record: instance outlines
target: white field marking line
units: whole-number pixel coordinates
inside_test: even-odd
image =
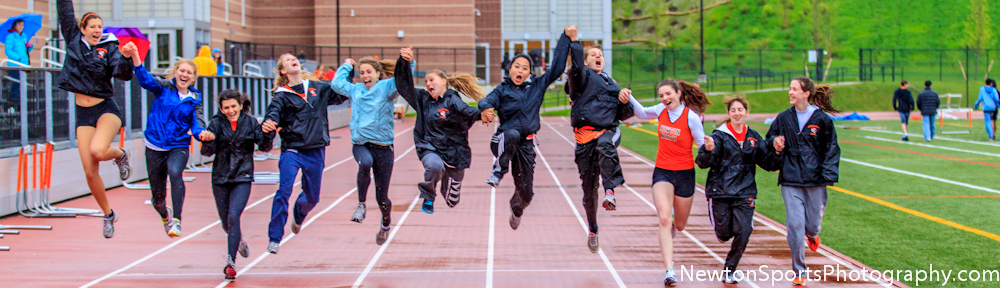
[[[933,145],[924,143],[915,143],[907,141],[901,141],[882,138],[869,136],[864,136],[864,138],[875,140],[890,142],[899,143],[924,147],[933,148],[952,151],[963,152],[967,153],[983,155],[987,156],[1000,157],[1000,154],[991,153],[971,150],[950,147]]]
[[[700,247],[721,263],[725,263],[725,260],[718,255],[687,231],[680,231],[683,233],[690,239],[696,243]],[[656,208],[654,204],[650,202],[643,196],[630,186],[623,184],[623,187],[627,188],[644,202],[656,211]],[[574,144],[560,132],[557,130],[550,124],[546,121],[543,120],[544,123],[558,135],[571,145]],[[751,286],[755,288],[760,288],[757,285],[748,279],[744,281]],[[567,201],[569,201],[568,196],[567,197]]]
[[[496,194],[496,188],[491,186],[490,209],[488,241],[488,249],[486,273],[486,288],[493,288],[494,263],[495,236]],[[499,123],[497,123],[494,130],[494,134],[498,131]],[[497,161],[495,155],[493,163]]]
[[[414,209],[415,205],[419,202],[420,197],[418,194],[412,201],[408,209],[403,215],[400,220],[396,225],[395,229],[392,230],[385,243],[382,245],[352,286],[354,288],[358,288],[372,269],[379,259],[380,257],[391,243],[394,237],[407,218]]]
[[[132,268],[153,257],[196,236],[212,227],[221,223],[222,222],[218,220],[202,228],[194,233],[175,241],[160,249],[132,263],[92,281],[80,287],[85,288],[90,287],[118,274]],[[275,196],[272,194],[257,201],[246,207],[244,210],[252,208],[261,203]],[[353,156],[344,159],[327,167],[322,171],[325,172],[353,158]],[[412,127],[405,129],[394,136],[397,137],[414,128]],[[297,181],[293,186],[297,186],[301,184],[301,181]]]
[[[356,191],[357,191],[357,186],[344,194],[319,213],[309,218],[299,229],[304,229],[312,223],[330,210]],[[265,250],[261,255],[256,258],[249,264],[237,272],[237,275],[241,275],[253,267],[271,254]],[[289,241],[297,235],[296,233],[291,233],[290,235],[286,235],[279,244],[279,247]],[[397,161],[406,155],[416,147],[412,146],[394,160]],[[227,279],[215,287],[220,288],[225,286],[232,281]]]
[[[581,216],[578,210],[575,206],[562,185],[541,151],[536,146],[535,150],[538,155],[555,181],[557,186],[564,197],[567,203],[571,208],[585,233],[589,236],[589,229],[586,222]],[[626,287],[621,278],[601,248],[599,248],[598,253],[613,277],[618,286],[623,288]]]
[[[841,157],[841,160],[847,162],[875,168],[923,178],[956,185],[987,192],[995,193],[1000,194],[1000,190],[993,189],[966,183],[954,181],[933,176],[902,170],[869,163]]]
[[[940,136],[935,136],[934,139],[937,140],[943,140],[959,142],[964,143],[985,145],[988,146],[1000,147],[1000,144],[988,142],[968,140],[955,138]],[[900,132],[889,131],[883,130],[870,130],[860,129],[861,131],[865,131],[882,133],[898,135],[904,135]],[[920,134],[915,136],[921,136]]]
[[[217,273],[124,273],[115,276],[118,278],[131,278],[154,277],[160,278],[165,277],[194,276],[217,276]],[[361,272],[359,271],[285,271],[283,272],[249,272],[243,275],[319,275],[342,274],[356,274]],[[386,274],[409,273],[417,274],[430,273],[481,273],[485,271],[481,269],[471,269],[467,270],[395,270],[373,271],[369,274]],[[534,270],[512,269],[499,269],[495,271],[502,272],[533,273],[571,273],[588,272],[598,273],[605,272],[605,269],[550,269]],[[663,272],[658,269],[653,270],[647,269],[628,269],[626,270],[617,270],[624,272]]]
[[[849,264],[834,256],[822,250],[817,250],[820,254],[846,267],[849,267],[851,270],[860,272],[858,268],[851,264]],[[783,235],[787,236],[787,232],[782,230],[768,222],[764,221],[760,218],[754,215],[754,220],[755,220],[774,230]],[[619,148],[619,150],[655,168],[655,165],[644,159],[636,155],[630,151],[623,148]],[[880,280],[876,279],[879,284],[884,287],[890,287],[891,285]],[[695,187],[697,192],[704,193],[703,189],[699,187]],[[646,203],[652,205],[647,200]],[[841,160],[845,160],[843,157]],[[646,200],[642,198],[644,201]]]

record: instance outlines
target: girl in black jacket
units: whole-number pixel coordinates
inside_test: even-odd
[[[510,201],[512,214],[509,223],[512,229],[517,229],[525,207],[529,205],[534,194],[533,187],[534,166],[535,166],[534,135],[540,128],[539,111],[544,99],[546,89],[564,73],[570,41],[577,41],[577,26],[566,27],[555,48],[552,65],[546,74],[538,77],[529,77],[532,65],[529,55],[516,55],[512,62],[506,80],[478,102],[484,122],[491,122],[496,109],[501,124],[491,140],[491,149],[496,158],[492,172],[486,183],[495,187],[511,165],[515,188],[515,192]]]
[[[597,214],[599,184],[603,184],[605,190],[603,206],[606,210],[616,210],[616,201],[613,189],[625,183],[617,149],[621,141],[621,133],[618,127],[619,121],[632,117],[634,113],[628,99],[617,97],[621,89],[615,80],[603,71],[605,60],[601,46],[593,46],[582,48],[579,41],[573,41],[570,46],[571,66],[566,87],[571,101],[571,122],[576,140],[575,153],[575,160],[580,175],[583,198],[582,202],[585,210],[589,228],[588,247],[592,253],[597,253],[599,248]]]
[[[725,261],[724,271],[725,277],[724,282],[732,284],[737,283],[731,273],[735,272],[753,229],[753,216],[758,187],[755,182],[756,164],[771,172],[781,167],[781,157],[775,154],[784,148],[782,138],[777,138],[770,147],[756,131],[745,124],[746,117],[749,112],[747,99],[741,95],[726,97],[722,103],[727,107],[729,118],[721,122],[710,136],[705,136],[705,144],[700,149],[695,161],[701,169],[709,168],[706,184],[705,193],[709,201],[710,216],[719,240],[723,242],[734,239]]]
[[[424,181],[418,184],[423,202],[422,211],[431,215],[434,211],[435,192],[438,182],[441,182],[440,192],[449,208],[457,205],[460,199],[460,191],[465,170],[471,165],[471,151],[468,141],[468,129],[481,118],[479,109],[470,106],[464,102],[458,92],[449,88],[453,88],[477,101],[485,96],[481,86],[476,85],[478,78],[464,73],[457,73],[449,77],[443,72],[439,70],[429,71],[424,79],[427,89],[415,89],[410,65],[413,58],[412,48],[402,48],[400,59],[396,62],[394,79],[399,93],[417,111],[417,116],[413,134],[418,156],[425,168]]]
[[[827,186],[839,181],[839,172],[840,150],[833,121],[826,113],[840,112],[831,105],[831,87],[824,85],[815,85],[813,81],[806,77],[798,77],[791,81],[788,93],[792,107],[778,114],[767,134],[768,143],[785,140],[786,149],[778,179],[786,209],[787,240],[791,250],[793,269],[799,275],[792,282],[797,285],[804,285],[807,279],[803,240],[807,238],[810,250],[816,251],[820,244],[819,236],[823,213],[827,200]]]
[[[112,77],[126,82],[133,77],[132,61],[127,55],[137,47],[132,43],[125,44],[120,53],[118,39],[112,34],[103,34],[103,21],[96,13],[86,13],[78,23],[75,17],[72,0],[57,0],[58,18],[67,52],[62,70],[58,80],[60,89],[74,93],[76,106],[76,137],[81,160],[90,190],[104,213],[103,237],[109,238],[115,235],[114,224],[119,216],[112,210],[105,193],[105,186],[98,170],[100,161],[112,160],[118,166],[122,182],[130,177],[129,154],[127,150],[110,146],[122,125],[124,118],[113,99]]]
[[[240,223],[241,215],[249,199],[254,171],[254,144],[262,152],[271,151],[274,132],[264,133],[256,119],[248,114],[250,110],[250,101],[247,95],[235,90],[224,90],[218,97],[220,112],[213,117],[207,130],[215,135],[215,140],[203,142],[201,153],[205,156],[216,155],[213,166],[212,175],[213,193],[223,230],[228,233],[227,265],[223,268],[226,279],[234,279],[236,275],[234,259],[237,252],[245,258],[249,255],[248,246],[242,239]]]

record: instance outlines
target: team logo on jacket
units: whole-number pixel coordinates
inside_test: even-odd
[[[103,48],[97,48],[96,51],[98,57],[103,59],[107,53],[107,50]]]
[[[747,136],[746,141],[749,141],[750,146],[754,148],[756,147],[755,145],[756,141],[758,140],[752,137],[748,137]]]
[[[315,97],[317,96],[317,92],[316,88],[309,88],[308,90],[311,95]]]
[[[811,132],[810,135],[815,136],[816,136],[818,131],[819,131],[819,126],[815,125],[808,125],[807,128],[810,129]]]
[[[442,119],[447,119],[447,115],[450,111],[448,109],[444,108],[441,108],[437,110],[438,116]]]

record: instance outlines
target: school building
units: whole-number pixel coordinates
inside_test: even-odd
[[[87,12],[96,12],[103,18],[105,26],[138,27],[151,41],[147,66],[154,69],[168,67],[177,57],[193,58],[202,45],[221,48],[228,54],[243,53],[272,58],[278,54],[290,52],[324,64],[338,65],[344,58],[383,53],[382,57],[394,57],[394,49],[411,45],[418,49],[417,60],[421,70],[437,69],[471,73],[492,83],[498,83],[502,76],[500,68],[504,56],[540,50],[549,54],[565,25],[579,25],[580,39],[588,43],[603,43],[610,68],[611,20],[611,4],[609,0],[433,0],[427,1],[405,0],[74,0],[77,17]],[[46,39],[59,39],[56,18],[56,0],[9,0],[0,5],[0,17],[31,13],[43,15],[43,27],[37,35],[38,47],[44,47]],[[274,51],[237,51],[232,47],[225,47],[227,40],[234,42],[274,44],[285,45]],[[238,69],[245,60],[227,56],[226,61]],[[31,52],[33,66],[40,66],[40,51]],[[339,39],[340,53],[336,52]],[[338,37],[338,14],[340,33]]]

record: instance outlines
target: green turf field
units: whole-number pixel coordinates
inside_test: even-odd
[[[828,191],[829,198],[822,226],[822,243],[877,270],[927,270],[932,263],[935,269],[954,269],[947,287],[995,287],[1000,280],[994,273],[992,282],[961,282],[957,279],[959,270],[996,271],[1000,265],[1000,220],[1000,184],[997,175],[1000,170],[1000,142],[987,142],[982,120],[973,120],[972,133],[937,135],[972,142],[938,139],[928,143],[922,140],[921,120],[910,120],[910,144],[898,141],[902,135],[851,128],[875,129],[901,133],[899,121],[840,121],[836,123],[841,150],[840,182]],[[782,223],[786,220],[777,180],[777,174],[758,169],[757,181],[759,192],[757,212]],[[647,123],[639,127],[623,127],[622,146],[655,160],[657,142],[655,133],[656,125]],[[968,120],[950,120],[945,122],[947,131],[967,131]],[[757,122],[750,126],[762,134],[766,133],[767,125]],[[897,170],[893,171],[847,162],[851,160]],[[698,170],[698,182],[703,184],[708,170]],[[941,286],[942,282],[921,282],[920,286],[935,285]],[[916,281],[902,279],[904,283],[916,288]],[[707,130],[713,130],[715,123],[705,122]],[[927,178],[936,177],[952,184]]]

